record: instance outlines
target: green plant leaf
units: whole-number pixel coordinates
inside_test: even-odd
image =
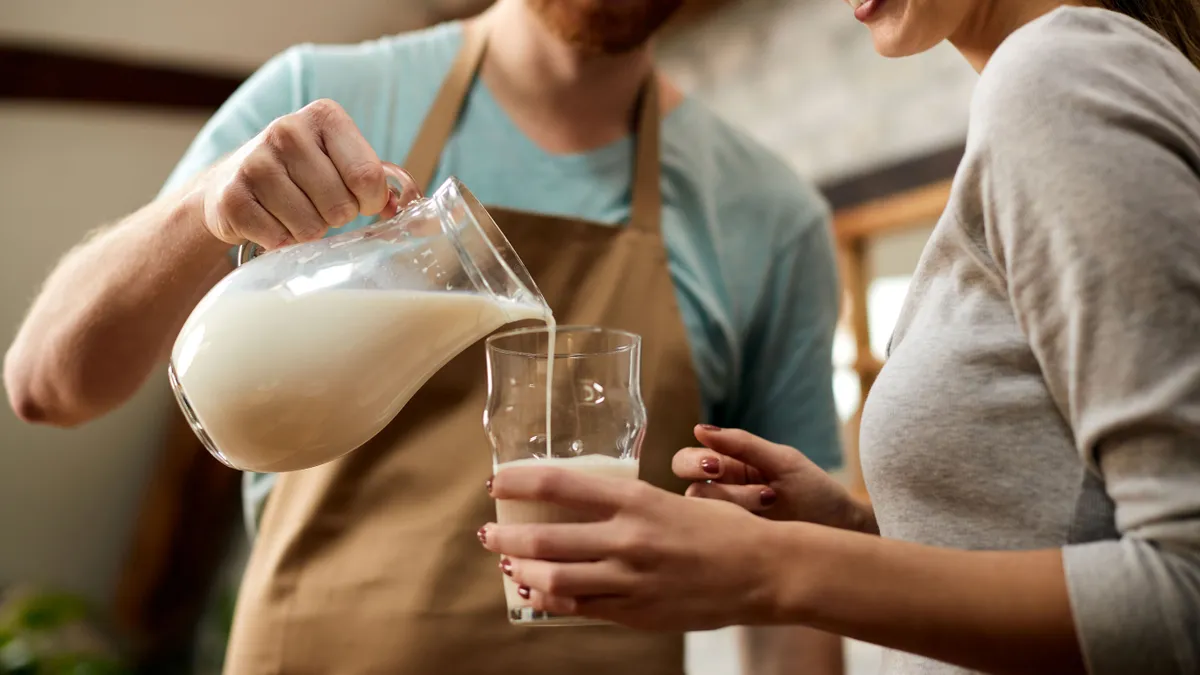
[[[86,618],[88,614],[87,602],[78,597],[63,593],[42,593],[32,595],[17,601],[15,609],[15,627],[18,632],[22,630],[35,631],[49,631],[70,622]]]

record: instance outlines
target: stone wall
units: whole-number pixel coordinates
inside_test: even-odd
[[[927,53],[905,59],[887,60],[874,53],[869,32],[855,20],[844,0],[741,0],[660,41],[660,65],[680,86],[708,104],[716,112],[780,153],[802,174],[823,181],[942,148],[964,139],[969,98],[976,76],[952,47],[944,44]]]

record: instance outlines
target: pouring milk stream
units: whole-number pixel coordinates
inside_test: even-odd
[[[190,425],[214,456],[236,469],[264,472],[287,472],[325,464],[361,446],[383,429],[432,375],[467,347],[506,324],[531,319],[545,322],[553,336],[554,317],[520,259],[478,201],[453,177],[428,197],[413,202],[392,218],[352,232],[279,249],[250,260],[219,282],[192,311],[174,344],[169,371],[172,387]],[[551,336],[547,358],[546,449],[550,457],[550,399],[555,341]],[[397,195],[411,180],[399,167],[388,166]]]

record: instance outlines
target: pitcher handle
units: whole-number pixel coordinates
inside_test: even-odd
[[[394,163],[382,162],[390,194],[389,199],[381,214],[385,219],[393,217],[411,203],[423,197],[422,189],[408,171]],[[250,261],[260,253],[261,249],[257,244],[247,241],[239,245],[236,263],[238,267]]]

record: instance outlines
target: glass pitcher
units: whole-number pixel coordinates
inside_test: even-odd
[[[551,315],[542,295],[502,232],[473,195],[456,178],[450,178],[429,197],[414,200],[392,217],[361,229],[256,255],[256,246],[247,243],[238,252],[238,267],[214,287],[195,307],[174,343],[168,371],[172,388],[192,429],[216,458],[232,468],[263,472],[293,471],[320,465],[354,450],[382,430],[426,381],[459,352],[507,323],[528,319],[548,321]],[[394,204],[403,195],[420,195],[406,171],[387,164]]]

